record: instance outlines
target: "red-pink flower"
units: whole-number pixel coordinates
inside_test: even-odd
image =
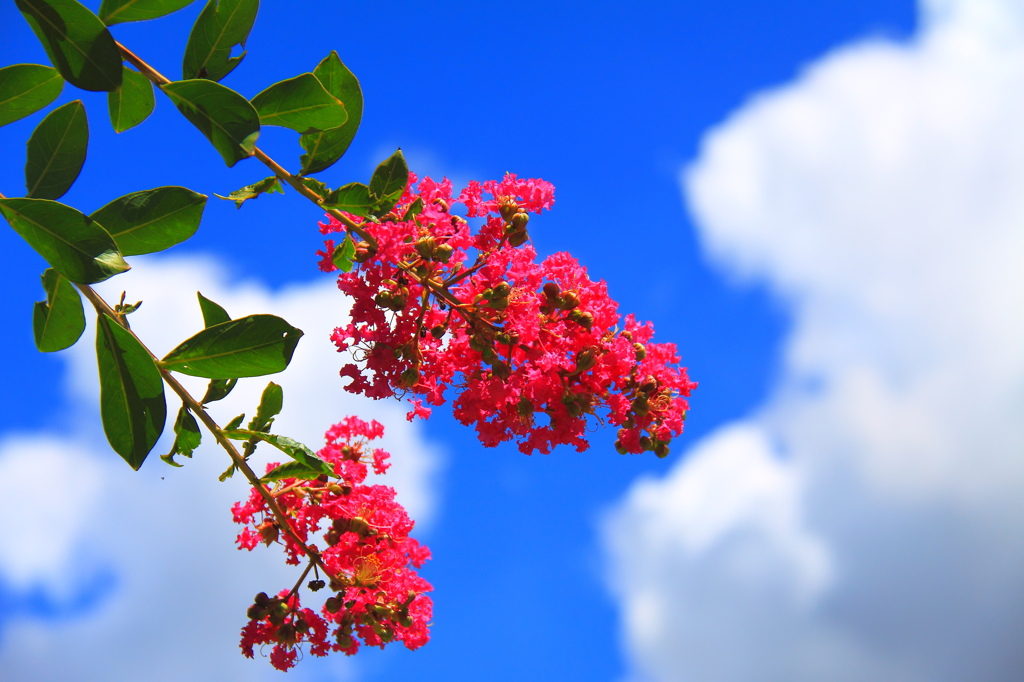
[[[346,390],[375,398],[413,394],[410,418],[428,416],[431,408],[452,399],[456,419],[477,429],[479,439],[488,446],[515,439],[524,453],[549,452],[556,445],[569,444],[582,451],[589,446],[585,436],[588,415],[619,427],[619,452],[668,454],[668,442],[683,431],[688,395],[695,386],[679,363],[675,345],[652,342],[653,328],[630,317],[622,318],[603,281],[592,281],[584,268],[568,253],[557,253],[539,262],[526,237],[530,213],[539,213],[554,203],[554,188],[549,182],[506,175],[501,181],[472,182],[453,200],[450,181],[437,182],[410,174],[409,184],[398,205],[377,222],[350,216],[376,239],[376,249],[365,243],[359,245],[356,270],[338,275],[338,287],[352,298],[351,323],[336,329],[332,337],[339,350],[352,350],[354,361],[342,367],[340,374],[351,380]],[[334,240],[326,240],[320,268],[333,272]],[[344,231],[342,223],[330,216],[320,229],[325,234]],[[456,209],[462,203],[465,216],[479,223],[475,231]]]
[[[304,580],[312,567],[314,578],[307,586],[315,591],[328,586],[331,593],[319,613],[300,607],[298,587],[272,598],[265,593],[258,594],[248,612],[249,622],[242,630],[241,648],[246,656],[253,657],[255,645],[272,644],[271,663],[282,671],[294,666],[298,646],[308,642],[310,655],[323,656],[333,650],[354,654],[361,644],[380,646],[399,640],[412,650],[428,642],[432,602],[425,594],[433,588],[416,572],[430,556],[429,550],[409,536],[414,524],[387,485],[365,485],[369,465],[380,475],[388,469],[388,452],[369,447],[369,442],[384,435],[381,424],[350,417],[328,429],[325,446],[317,455],[334,469],[336,480],[325,475],[315,480],[284,478],[268,488],[300,540],[315,550],[327,575],[318,578],[320,567],[311,564],[303,575]],[[239,547],[251,550],[258,542],[283,544],[288,563],[298,564],[306,560],[305,551],[288,532],[281,528],[259,491],[253,488],[247,501],[232,507],[234,521],[245,525],[238,537]]]

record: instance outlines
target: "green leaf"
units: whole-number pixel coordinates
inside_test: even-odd
[[[174,461],[174,456],[179,454],[185,457],[191,458],[194,451],[201,443],[201,434],[197,421],[190,411],[183,405],[179,410],[174,427],[175,439],[170,453],[160,456],[162,460],[171,465],[177,467],[182,465]]]
[[[395,153],[376,168],[369,185],[370,194],[376,201],[378,206],[377,210],[378,214],[386,213],[394,206],[401,197],[408,182],[409,170],[400,148]]]
[[[321,181],[314,178],[304,177],[300,179],[304,186],[312,191],[322,198],[327,196],[330,192],[330,191],[326,184]]]
[[[226,430],[230,430],[237,429],[241,424],[244,420],[244,413],[233,418],[224,428]]]
[[[358,79],[352,73],[341,61],[336,52],[332,52],[316,68],[313,73],[330,95],[344,103],[348,116],[347,121],[338,127],[316,133],[307,134],[300,137],[300,144],[307,153],[301,156],[302,174],[309,174],[325,170],[342,157],[349,147],[359,127],[363,111],[363,97]]]
[[[265,193],[279,193],[284,194],[284,191],[277,176],[271,176],[256,183],[231,192],[228,196],[214,195],[222,199],[236,202],[236,208],[240,209],[243,203],[248,200],[258,198],[259,195]]]
[[[223,307],[197,292],[200,307],[203,315],[205,328],[230,321],[230,316]],[[234,379],[212,379],[209,383],[201,402],[204,405],[225,398],[233,389],[239,380]]]
[[[371,196],[367,185],[360,183],[349,183],[329,193],[321,205],[325,208],[335,208],[360,217],[366,216],[376,206],[376,202]]]
[[[332,257],[333,264],[340,270],[346,273],[351,271],[353,267],[353,261],[356,251],[355,246],[349,234],[346,234],[345,238],[342,243],[335,248]]]
[[[230,321],[230,316],[222,306],[205,297],[198,291],[197,296],[204,320],[204,326],[208,328],[215,325]]]
[[[90,284],[102,281],[129,269],[129,265],[123,260],[112,238],[97,224],[76,209],[51,200],[23,198],[0,199],[0,211],[15,230],[55,269],[74,283]]]
[[[187,42],[183,63],[183,79],[200,78],[219,81],[232,71],[245,56],[244,50],[239,56],[231,57],[231,51],[237,45],[244,47],[260,6],[258,0],[210,0],[195,22]]]
[[[415,201],[408,207],[401,219],[404,222],[413,219],[421,213],[424,207],[424,203],[422,197],[417,197]]]
[[[293,78],[278,82],[265,89],[252,98],[251,103],[257,111],[262,125],[273,125],[285,127],[301,133],[317,132],[338,127],[346,122],[348,115],[342,102],[331,96],[313,73],[305,73]]]
[[[283,405],[283,389],[277,384],[270,382],[263,392],[259,406],[255,415],[248,425],[248,430],[264,432],[267,431],[274,421],[274,417],[280,413]]]
[[[212,379],[209,383],[205,394],[200,402],[205,405],[206,404],[220,400],[227,396],[233,389],[237,383],[238,379]]]
[[[170,14],[191,4],[194,0],[103,0],[100,7],[99,16],[104,23],[109,26],[119,23],[149,20]]]
[[[71,346],[80,338],[85,329],[85,320],[82,302],[79,293],[69,281],[52,268],[48,268],[42,275],[42,283],[47,295],[47,300],[35,303],[33,314],[33,329],[36,346],[42,352],[52,352],[62,350]]]
[[[162,251],[190,238],[197,231],[208,197],[183,187],[169,186],[131,193],[114,200],[91,214],[90,219],[99,224],[113,239],[123,256],[138,255]]]
[[[111,122],[116,133],[121,133],[143,122],[153,111],[155,104],[153,85],[144,75],[125,66],[121,87],[108,93],[108,108]]]
[[[100,381],[100,404],[103,427],[109,442],[113,448],[133,469],[138,470],[162,433],[166,417],[166,406],[161,375],[151,355],[130,332],[104,314],[98,317],[97,334],[97,352]]]
[[[252,155],[260,130],[259,117],[252,105],[241,95],[211,80],[195,79],[174,82],[161,86],[178,108],[212,143],[229,167]]]
[[[50,67],[34,64],[17,64],[0,69],[0,127],[25,117],[47,106],[57,98],[63,89],[64,80],[56,70]]]
[[[324,474],[331,476],[336,476],[331,465],[321,459],[311,450],[306,446],[299,442],[287,437],[274,435],[252,430],[224,428],[224,435],[228,438],[235,440],[248,440],[253,439],[269,443],[283,452],[297,462],[311,470],[318,471],[317,475]]]
[[[279,317],[263,314],[254,315],[209,327],[185,341],[169,353],[160,363],[163,368],[189,375],[217,379],[225,379],[266,375],[283,371],[290,362],[295,347],[303,332],[293,327]]]
[[[85,107],[79,99],[59,107],[46,116],[35,129],[28,142],[27,162],[25,167],[26,183],[29,198],[58,199],[66,193],[77,178],[85,161],[89,136]]]
[[[91,91],[113,91],[121,85],[122,71],[122,56],[112,36],[97,16],[76,0],[14,0],[17,6],[43,45],[52,63],[66,80],[77,87]]]
[[[311,468],[302,463],[295,461],[291,461],[277,466],[259,479],[263,483],[269,483],[288,478],[292,478],[310,480],[314,480],[324,473],[320,468]]]

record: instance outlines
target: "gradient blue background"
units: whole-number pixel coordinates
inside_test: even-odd
[[[415,172],[456,180],[496,178],[507,170],[556,184],[556,208],[530,224],[538,252],[570,251],[607,283],[624,311],[655,322],[658,340],[676,342],[698,388],[683,441],[691,442],[761,402],[775,370],[786,317],[760,290],[732,285],[704,263],[680,194],[678,170],[695,156],[700,136],[758,90],[787,81],[833,46],[867,35],[908,36],[915,28],[914,2],[817,2],[728,0],[719,2],[567,3],[265,2],[247,45],[250,54],[223,83],[250,97],[272,82],[310,70],[333,48],[361,80],[366,104],[363,126],[345,159],[318,176],[332,186],[367,178],[374,165],[400,145]],[[596,432],[590,452],[524,457],[510,447],[485,450],[441,408],[427,429],[451,454],[442,481],[439,516],[427,539],[435,556],[424,572],[436,588],[433,639],[423,650],[361,654],[365,679],[613,679],[625,673],[615,607],[605,590],[595,520],[642,472],[662,472],[669,464],[651,457],[618,457],[611,448],[612,432]],[[122,193],[167,184],[182,184],[201,192],[224,194],[269,174],[254,159],[227,170],[214,151],[163,98],[144,125],[116,137],[108,126],[105,97],[67,87],[59,102],[82,98],[88,106],[92,138],[84,173],[63,201],[89,212]],[[318,210],[291,192],[259,199],[237,212],[232,204],[211,199],[201,231],[177,253],[216,253],[241,273],[276,286],[318,278],[313,253],[320,244]],[[58,426],[66,398],[59,389],[60,360],[36,353],[30,331],[31,303],[42,296],[37,277],[45,264],[11,230],[0,230],[0,248],[6,256],[3,431]],[[113,27],[115,36],[171,78],[180,77],[180,55],[201,2],[162,20]],[[0,63],[46,62],[46,56],[11,2],[0,4]],[[0,191],[11,197],[23,192],[23,145],[41,114],[0,129]],[[300,148],[290,131],[267,129],[258,144],[286,166],[296,170]],[[68,617],[90,608],[90,600],[56,607],[21,595],[16,610],[42,619]]]

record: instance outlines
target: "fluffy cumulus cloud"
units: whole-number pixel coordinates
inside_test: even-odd
[[[216,478],[229,461],[215,446],[204,444],[182,469],[170,469],[154,455],[135,473],[110,450],[98,425],[98,393],[91,327],[78,345],[66,353],[72,413],[63,416],[64,432],[10,435],[0,442],[1,517],[16,519],[0,548],[0,592],[23,607],[0,622],[0,669],[4,680],[186,680],[260,679],[279,676],[266,661],[243,659],[238,649],[238,633],[254,593],[289,588],[298,576],[277,551],[259,547],[251,553],[236,550],[229,506],[247,494],[240,475],[222,484]],[[434,509],[434,479],[441,461],[438,451],[424,440],[418,424],[409,424],[398,402],[374,402],[345,393],[335,371],[341,362],[327,336],[346,314],[345,300],[329,280],[272,292],[254,283],[228,283],[223,265],[212,260],[139,258],[132,271],[97,287],[111,301],[125,288],[131,300],[143,299],[145,305],[131,317],[133,328],[159,356],[203,325],[194,290],[220,303],[235,317],[257,312],[275,313],[306,332],[287,371],[271,378],[283,387],[286,405],[274,429],[317,448],[327,427],[349,413],[380,420],[387,430],[384,446],[393,454],[391,470],[381,482],[392,484],[421,528]],[[243,379],[230,397],[210,408],[222,424],[240,412],[252,413],[267,380]],[[292,675],[346,679],[353,670],[344,658],[306,661]],[[193,379],[186,384],[201,393],[205,382]],[[156,448],[170,449],[166,436]],[[172,419],[178,406],[168,399]]]
[[[921,32],[907,43],[872,39],[838,49],[809,67],[795,82],[755,97],[705,138],[699,158],[683,174],[683,188],[709,257],[733,277],[766,283],[788,306],[793,317],[778,385],[756,413],[697,444],[666,478],[639,481],[607,518],[605,536],[612,563],[610,583],[622,606],[624,639],[637,680],[1009,680],[1024,676],[1024,534],[1024,254],[1024,3],[1007,0],[932,0],[921,5]]]

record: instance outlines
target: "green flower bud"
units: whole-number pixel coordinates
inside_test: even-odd
[[[433,236],[428,235],[417,240],[415,244],[415,249],[422,258],[426,260],[431,260],[436,246],[436,242]]]
[[[511,219],[511,225],[515,231],[525,231],[529,220],[529,215],[524,212],[517,212]]]
[[[549,281],[543,285],[543,294],[549,299],[553,301],[557,300],[561,289],[557,283]]]
[[[641,361],[645,358],[646,354],[646,350],[643,344],[637,342],[633,344],[633,348],[635,353],[635,357],[637,361]]]
[[[284,645],[291,645],[296,643],[297,641],[296,627],[289,623],[285,623],[280,626],[275,637],[277,642]]]
[[[442,263],[447,263],[451,259],[454,250],[453,247],[448,244],[440,244],[435,248],[433,255],[434,259]]]
[[[419,382],[420,378],[420,374],[417,368],[411,367],[403,371],[399,378],[398,384],[400,388],[407,389],[411,388]]]
[[[597,357],[593,348],[589,347],[578,352],[576,359],[576,372],[584,372],[590,370],[595,366]]]
[[[518,230],[509,234],[508,239],[509,244],[513,247],[518,247],[525,243],[529,238],[526,230]]]
[[[504,381],[510,377],[511,373],[511,367],[506,363],[500,360],[492,364],[492,371],[495,376]]]
[[[558,296],[556,306],[565,310],[572,310],[579,306],[580,302],[578,295],[576,293],[569,291],[565,291]]]
[[[507,222],[513,218],[519,207],[513,196],[500,196],[497,203],[500,215]]]
[[[525,419],[534,413],[534,409],[532,402],[525,397],[521,397],[517,404],[517,412],[520,417]]]

